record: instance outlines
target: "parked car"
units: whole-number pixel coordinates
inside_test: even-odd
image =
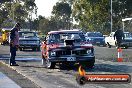
[[[125,47],[127,50],[128,47],[132,47],[132,33],[126,32],[124,32],[125,39],[122,41],[121,46],[121,47]],[[112,34],[111,32],[109,36],[105,38],[105,43],[109,46],[107,47],[111,48],[111,46],[116,46],[117,44],[115,39],[114,41],[114,36],[115,32],[112,32]]]
[[[60,31],[54,31],[48,32],[47,36],[43,42],[42,43],[42,62],[45,63],[47,68],[54,68],[57,62],[58,63],[67,64],[67,65],[72,64],[74,65],[75,63],[79,63],[83,66],[88,68],[92,68],[94,66],[95,60],[94,51],[94,47],[89,43],[85,41],[85,37],[83,33],[81,31],[77,30],[62,30]]]
[[[105,42],[105,38],[102,33],[98,32],[88,32],[85,34],[86,38],[87,41],[92,43],[94,45],[102,46],[106,46]]]
[[[40,46],[41,46],[39,37],[38,36],[37,32],[21,31],[19,33],[19,44],[20,46],[19,47],[20,51],[26,49],[31,49],[35,51],[35,50],[40,51]]]

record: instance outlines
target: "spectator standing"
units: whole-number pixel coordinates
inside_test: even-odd
[[[12,29],[10,35],[10,62],[9,60],[10,66],[18,66],[18,64],[16,64],[15,58],[17,49],[19,46],[19,33],[18,32],[20,29],[21,28],[20,23],[16,23],[14,27]]]
[[[115,32],[114,37],[114,41],[116,39],[117,44],[116,42],[117,49],[118,48],[120,48],[121,47],[122,39],[123,41],[125,37],[123,31],[122,30],[118,28]]]

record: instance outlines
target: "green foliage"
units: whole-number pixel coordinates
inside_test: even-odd
[[[47,32],[52,31],[58,30],[58,28],[56,28],[60,25],[57,25],[58,23],[56,19],[57,18],[52,17],[49,19],[43,18],[39,20],[39,29],[41,32],[46,34]]]
[[[37,7],[35,3],[35,0],[0,0],[0,6],[1,4],[0,11],[0,28],[2,24],[3,25],[10,24],[8,23],[4,23],[6,22],[10,22],[12,19],[12,22],[20,22],[23,24],[25,23],[23,23],[22,22],[25,22],[27,19],[28,21],[28,19],[32,13],[36,13],[37,9]]]
[[[59,2],[61,3],[57,2],[55,6],[54,5],[52,13],[58,16],[63,17],[61,16],[66,16],[70,17],[71,13],[71,8],[68,3]]]
[[[111,12],[111,2],[110,2],[111,0],[70,0],[72,1],[68,0],[60,0],[64,2],[72,3],[71,7],[72,6],[73,7],[72,12],[72,16],[78,23],[79,21],[79,26],[83,29],[87,31],[100,31],[106,33],[110,32],[110,24],[111,26],[110,21],[111,21],[110,19],[111,15],[110,10]],[[130,17],[132,16],[132,9],[131,0],[112,0],[113,2],[112,1],[113,7],[113,11],[112,9],[113,15],[112,13],[113,21],[113,31],[115,30],[117,26],[122,26],[122,23],[121,22],[123,18]]]
[[[109,23],[108,12],[108,4],[105,3],[108,3],[108,0],[101,0],[103,1],[97,0],[77,0],[79,1],[75,1],[73,5],[73,16],[77,22],[78,20],[80,25],[80,26],[87,31],[98,31],[103,28],[101,27],[104,26],[105,22],[106,24],[106,19]]]
[[[71,12],[71,7],[68,3],[64,2],[57,2],[55,6],[53,6],[53,9],[52,14],[53,14],[55,19],[56,19],[58,27],[59,28],[65,29],[69,29],[70,27],[70,23],[71,17],[70,19],[71,15],[72,11]],[[57,22],[57,20],[58,20],[58,21]]]

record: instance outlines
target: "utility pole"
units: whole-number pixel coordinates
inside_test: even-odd
[[[11,9],[12,13],[12,19],[14,22],[14,0],[12,0],[12,6],[11,4],[12,7],[12,11]]]
[[[112,9],[112,0],[111,1],[111,33],[112,31],[113,23],[112,14],[113,16]]]

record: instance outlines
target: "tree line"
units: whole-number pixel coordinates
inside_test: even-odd
[[[132,17],[132,4],[131,6],[132,1],[130,0],[59,0],[58,1],[53,7],[52,14],[53,15],[47,18],[43,16],[39,15],[36,19],[32,19],[32,13],[36,14],[37,16],[37,7],[35,3],[35,0],[2,0],[0,3],[1,7],[0,8],[0,27],[5,26],[11,26],[11,23],[13,22],[8,22],[14,20],[14,21],[18,21],[22,23],[24,28],[29,28],[33,30],[40,31],[45,34],[46,33],[49,31],[54,30],[65,29],[69,29],[73,28],[77,29],[81,29],[84,31],[99,31],[106,34],[110,32],[111,30],[111,15],[113,20],[113,25],[112,29],[113,31],[117,29],[119,26],[122,27],[122,19]],[[126,21],[125,24],[125,30],[127,31],[131,31],[132,23],[132,21]],[[111,12],[111,1],[112,1],[112,15]],[[48,8],[43,8],[46,9]]]

